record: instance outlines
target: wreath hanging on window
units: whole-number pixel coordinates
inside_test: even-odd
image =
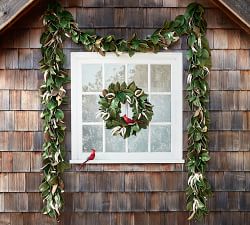
[[[105,122],[107,129],[112,129],[112,135],[121,135],[124,139],[129,137],[131,135],[135,135],[142,129],[146,129],[152,119],[153,113],[153,106],[148,100],[148,95],[140,88],[136,86],[135,82],[131,82],[128,86],[124,81],[121,85],[118,81],[116,84],[112,83],[107,87],[109,88],[103,90],[98,103],[100,106],[98,114],[97,112],[97,117],[100,116]],[[131,107],[133,114],[132,118],[129,118],[127,114],[121,115],[121,104],[127,104]]]

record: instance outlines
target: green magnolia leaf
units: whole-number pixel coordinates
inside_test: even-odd
[[[61,109],[57,109],[57,111],[55,113],[55,117],[59,120],[63,120],[64,118],[64,114],[62,110]]]

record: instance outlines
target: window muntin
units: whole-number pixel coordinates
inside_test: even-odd
[[[96,160],[92,163],[144,163],[179,162],[183,162],[182,157],[182,53],[136,53],[133,57],[123,54],[118,57],[113,53],[109,53],[104,57],[96,53],[72,53],[71,58],[71,83],[72,103],[71,107],[72,113],[72,163],[79,163],[89,154],[85,152],[93,148],[97,149]],[[149,94],[149,100],[154,106],[154,115],[149,127],[145,130],[141,130],[137,135],[124,140],[119,136],[111,136],[111,130],[106,129],[103,122],[100,118],[96,118],[95,114],[98,110],[98,105],[99,95],[103,89],[108,87],[111,82],[118,82],[126,81],[128,83],[135,81],[136,85]],[[131,114],[130,108],[126,106],[122,106],[122,114]]]

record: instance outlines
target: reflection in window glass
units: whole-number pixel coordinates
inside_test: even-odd
[[[95,95],[83,95],[82,98],[82,118],[83,122],[98,122],[102,121],[100,117],[96,118],[96,114],[98,111],[98,106],[99,96]]]
[[[138,132],[136,136],[130,136],[128,143],[128,151],[131,152],[147,152],[148,150],[148,129],[143,129],[139,132]]]
[[[148,90],[148,65],[132,64],[128,64],[127,71],[128,69],[128,83],[132,82],[133,81],[135,82],[137,86],[147,92]]]
[[[112,130],[105,129],[107,130],[105,130],[106,146],[106,152],[125,152],[125,140],[120,136],[112,136],[111,132]]]
[[[113,82],[114,83],[119,82],[121,83],[125,81],[125,65],[119,64],[105,64],[104,66],[104,70],[105,76],[104,74],[105,80],[105,87],[107,88],[109,84]]]
[[[102,90],[102,65],[100,64],[84,64],[82,67],[82,89],[84,92],[91,91],[100,91],[101,88]]]
[[[88,151],[92,148],[96,149],[96,151],[101,152],[103,151],[103,133],[102,131],[103,129],[101,125],[83,125],[83,133],[82,131],[83,139],[83,152]]]
[[[154,109],[154,115],[152,119],[152,122],[171,122],[171,96],[169,95],[151,95],[151,102],[154,106],[153,111]]]
[[[171,66],[169,65],[153,65],[152,63],[151,68],[151,91],[154,92],[170,92],[171,90]]]
[[[154,152],[170,152],[171,150],[171,128],[169,125],[163,126],[165,125],[152,125],[151,128],[151,151]]]

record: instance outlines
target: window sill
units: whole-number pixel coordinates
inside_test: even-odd
[[[165,159],[153,160],[151,161],[146,159],[144,160],[129,160],[129,161],[121,159],[115,160],[104,160],[96,159],[98,160],[88,161],[88,164],[135,164],[153,164],[170,163],[185,163],[185,160],[183,159],[175,159],[163,160]],[[70,159],[70,164],[81,164],[84,160],[83,158],[82,160],[76,159],[72,159],[71,161]]]

